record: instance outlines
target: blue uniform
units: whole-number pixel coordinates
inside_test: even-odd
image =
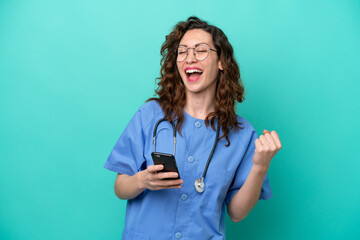
[[[185,118],[181,133],[176,135],[176,149],[175,156],[181,177],[184,182],[181,189],[167,189],[155,191],[146,190],[134,199],[128,201],[122,239],[154,239],[159,240],[180,239],[184,240],[203,239],[225,239],[225,207],[244,183],[251,169],[257,134],[251,124],[244,118],[237,116],[237,120],[242,123],[243,128],[238,131],[231,130],[229,134],[230,146],[226,147],[227,142],[225,137],[218,142],[205,178],[205,191],[200,194],[194,189],[194,181],[202,175],[217,133],[210,126],[206,128],[204,120],[197,119],[184,112]],[[156,122],[164,116],[161,108],[155,100],[145,104],[138,110],[129,123],[114,147],[104,167],[112,171],[128,175],[132,175],[154,164],[151,155],[153,151],[153,132]],[[156,151],[173,154],[173,128],[167,120],[158,125],[156,144]],[[273,197],[267,175],[262,186],[260,199],[268,199]],[[222,130],[219,136],[223,135]]]

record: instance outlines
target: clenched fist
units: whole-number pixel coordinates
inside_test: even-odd
[[[272,159],[281,148],[282,147],[278,134],[274,131],[270,132],[266,130],[264,130],[262,135],[257,139],[255,141],[255,152],[253,158],[253,164],[254,166],[263,168],[267,170],[270,164],[271,159]]]

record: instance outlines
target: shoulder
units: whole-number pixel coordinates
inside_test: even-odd
[[[145,102],[139,109],[136,115],[140,118],[143,126],[145,128],[152,122],[156,119],[163,115],[163,111],[162,111],[161,107],[157,101],[153,100],[154,101]]]
[[[235,142],[239,141],[242,145],[247,146],[250,142],[255,141],[256,137],[257,139],[257,134],[255,129],[251,123],[246,119],[243,117],[239,115],[237,115],[237,120],[240,124],[239,125],[240,129],[236,130],[233,129],[231,132],[231,140],[234,140]]]
[[[157,114],[162,112],[161,106],[160,105],[157,101],[153,100],[152,101],[146,102],[139,108],[139,111],[143,112],[141,113],[153,114]]]
[[[163,113],[163,112],[160,105],[157,101],[153,100],[152,101],[146,102],[139,108],[139,112],[141,113],[142,118],[147,119],[149,120],[157,117]]]
[[[235,115],[237,116],[237,120],[240,124],[240,127],[244,128],[242,129],[249,132],[255,131],[254,127],[252,125],[248,120],[243,117],[239,115]]]

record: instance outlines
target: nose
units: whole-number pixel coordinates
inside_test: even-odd
[[[186,62],[189,63],[196,62],[197,60],[195,56],[195,49],[191,48],[189,48],[188,51],[188,55],[186,59]],[[191,49],[192,51],[192,52],[190,51]]]

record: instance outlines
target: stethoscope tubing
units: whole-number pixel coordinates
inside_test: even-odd
[[[173,155],[175,156],[176,137],[176,129],[174,123],[169,121],[168,120],[166,117],[163,118],[157,121],[157,123],[155,125],[153,135],[153,152],[156,152],[156,135],[157,129],[159,124],[164,121],[168,121],[172,125],[173,129],[173,136],[174,144]]]
[[[215,142],[214,142],[212,150],[208,158],[207,163],[202,176],[202,179],[204,179],[206,175],[208,168],[209,165],[215,150],[218,140],[220,130],[220,126],[219,122],[218,122],[216,134]]]

